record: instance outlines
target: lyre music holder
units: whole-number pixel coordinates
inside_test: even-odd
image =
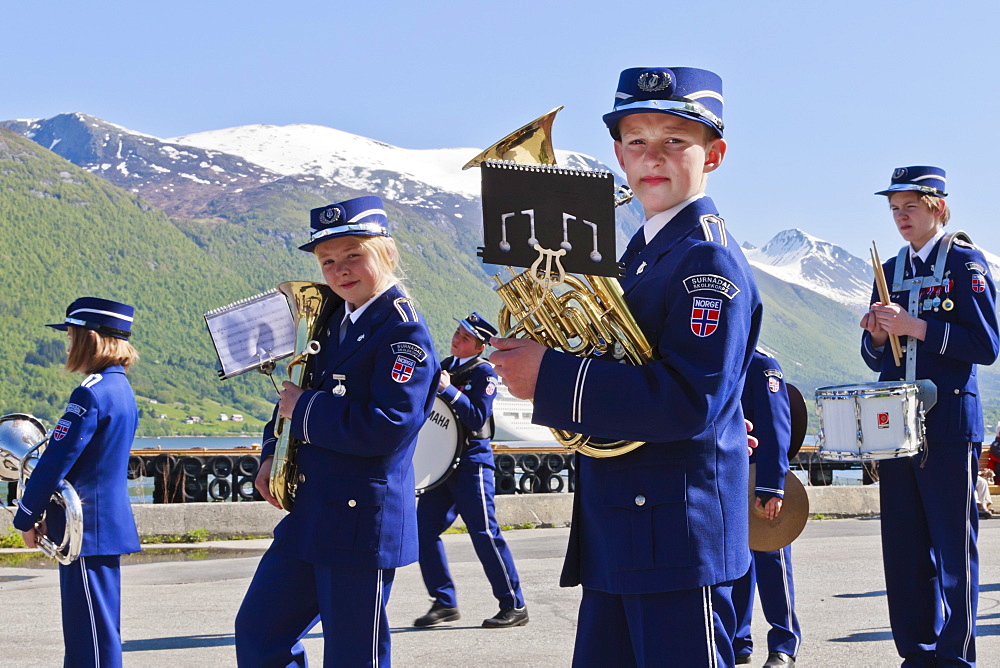
[[[484,263],[538,270],[543,261],[547,275],[570,273],[596,276],[621,277],[622,269],[616,258],[613,177],[606,171],[569,169],[548,165],[532,165],[489,160],[481,163],[484,228],[484,245],[478,252]]]

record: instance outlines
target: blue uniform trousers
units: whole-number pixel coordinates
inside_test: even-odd
[[[462,461],[445,483],[423,494],[419,501],[417,511],[420,568],[427,591],[438,603],[450,607],[457,607],[455,587],[447,565],[446,551],[440,536],[460,513],[467,528],[475,550],[501,608],[522,607],[524,603],[517,572],[509,549],[503,537],[495,517],[494,490],[494,470],[480,463]]]
[[[644,594],[611,594],[584,587],[579,613],[573,664],[574,668],[592,668],[640,666],[682,666],[689,668],[733,666],[735,661],[731,640],[737,623],[732,603],[732,582],[689,590]]]
[[[308,666],[302,639],[318,622],[323,621],[324,651],[324,666],[374,666],[385,668],[390,666],[390,632],[386,611],[395,569],[336,569],[303,561],[271,548],[263,556],[236,618],[235,641],[238,666],[251,667]]]
[[[69,565],[59,565],[62,609],[62,621],[65,650],[64,665],[68,667],[122,667],[122,647],[120,629],[120,555],[80,557]]]
[[[801,631],[794,610],[794,590],[791,557],[791,545],[772,551],[751,551],[751,566],[747,573],[733,584],[733,600],[738,622],[733,647],[736,656],[750,655],[753,650],[751,630],[755,591],[759,592],[761,605],[765,618],[770,626],[767,636],[767,648],[769,652],[783,652],[793,657],[797,655],[801,640]]]
[[[882,545],[890,623],[896,647],[906,666],[942,665],[967,666],[975,664],[975,627],[978,597],[978,517],[974,491],[981,444],[931,442],[924,462],[922,453],[912,457],[884,460],[879,463]]]

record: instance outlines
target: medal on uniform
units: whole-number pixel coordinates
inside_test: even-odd
[[[346,387],[343,383],[344,380],[346,380],[346,376],[342,374],[332,374],[331,377],[332,379],[337,381],[338,384],[330,391],[334,396],[341,397],[345,396],[347,391]]]
[[[954,307],[954,303],[948,296],[952,287],[953,287],[954,282],[951,278],[945,278],[944,285],[945,298],[943,301],[941,306],[944,311],[951,311]],[[946,277],[951,274],[950,270],[945,275]]]

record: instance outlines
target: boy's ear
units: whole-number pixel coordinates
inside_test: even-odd
[[[704,169],[704,173],[712,172],[720,166],[725,156],[727,148],[727,144],[723,138],[715,138],[709,142],[706,148],[706,159]]]
[[[625,169],[623,159],[622,143],[619,139],[614,142],[614,151],[620,167],[624,172]]]

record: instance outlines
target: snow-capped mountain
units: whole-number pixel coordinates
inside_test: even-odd
[[[460,169],[480,148],[407,149],[323,126],[299,124],[285,126],[251,125],[160,139],[85,114],[71,113],[45,119],[0,122],[89,171],[141,196],[153,205],[179,217],[221,216],[240,199],[248,201],[249,191],[279,187],[296,188],[316,193],[343,190],[377,193],[388,200],[425,212],[420,214],[439,227],[445,220],[468,239],[478,236],[480,176],[478,169]],[[755,268],[787,283],[807,289],[859,312],[866,307],[871,291],[871,268],[869,262],[797,228],[779,233],[761,248],[745,247],[747,258]],[[642,221],[641,209],[634,203],[618,210],[620,248]],[[607,169],[603,164],[581,153],[557,150],[558,163],[570,168]],[[994,271],[1000,272],[1000,257],[985,253]]]
[[[843,248],[822,240],[799,229],[791,229],[778,233],[761,249],[744,244],[744,253],[752,266],[786,282],[806,288],[859,312],[866,311],[871,295],[873,276],[870,262],[854,256]],[[983,250],[994,276],[1000,275],[1000,257]]]
[[[239,192],[280,180],[283,175],[237,157],[217,151],[173,143],[131,130],[84,113],[59,114],[49,119],[5,121],[0,124],[25,136],[81,167],[125,189],[138,194],[155,206],[175,215],[193,215],[211,198],[227,192]]]
[[[813,236],[799,229],[790,229],[779,233],[761,248],[744,247],[745,254],[752,266],[784,281],[807,288],[858,312],[866,310],[871,293],[872,271],[870,263],[854,256],[842,248]]]
[[[323,126],[296,124],[287,126],[251,125],[181,136],[166,141],[237,155],[274,172],[285,175],[306,175],[328,179],[358,190],[375,188],[386,197],[404,204],[431,206],[441,191],[463,196],[471,200],[480,198],[480,175],[477,169],[461,170],[462,165],[479,153],[479,148],[456,148],[416,150],[403,148]],[[604,167],[594,159],[575,152],[557,151],[557,159],[562,166],[595,169]]]

